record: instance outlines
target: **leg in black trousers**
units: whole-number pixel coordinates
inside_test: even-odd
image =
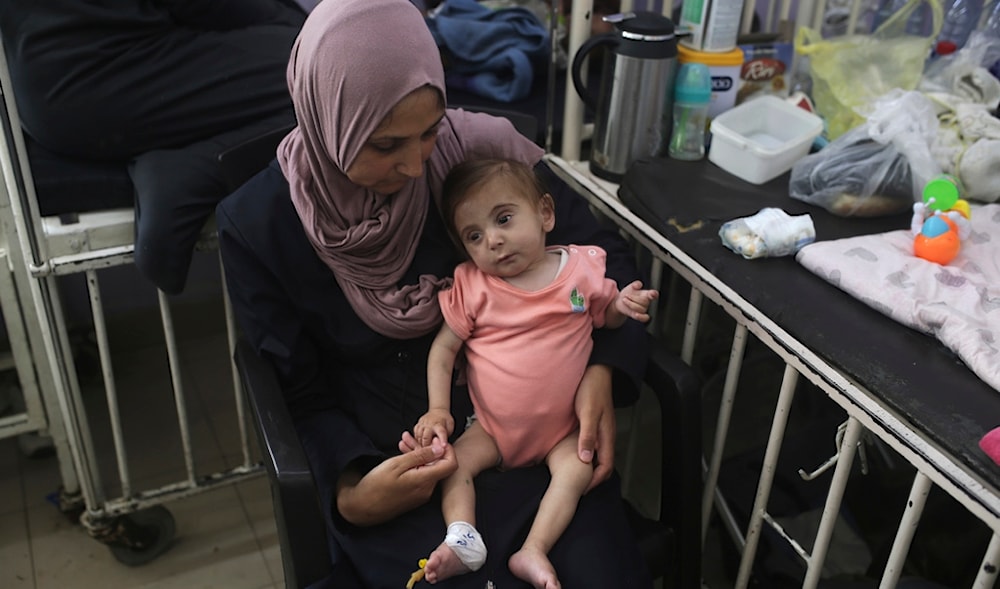
[[[245,141],[294,124],[292,113],[283,113],[178,149],[158,149],[141,154],[133,160],[128,169],[135,191],[135,244],[134,261],[141,274],[167,294],[178,294],[184,290],[194,248],[205,225],[220,200],[233,189],[224,181],[217,154]]]
[[[126,162],[130,158],[153,149],[181,147],[292,109],[285,75],[290,50],[305,15],[279,0],[193,0],[166,2],[166,6],[154,9],[151,2],[85,3],[69,0],[29,4],[17,15],[19,1],[10,0],[15,6],[2,9],[0,16],[22,122],[27,132],[49,151],[75,158]]]
[[[221,151],[264,132],[294,124],[294,116],[286,80],[287,58],[306,14],[283,0],[106,0],[90,2],[75,0],[6,0],[0,7],[0,23],[23,128],[44,149],[76,161],[116,163],[128,168],[135,192],[136,222],[135,262],[140,272],[162,290],[174,295],[184,288],[195,241],[218,201],[229,192],[216,158]]]

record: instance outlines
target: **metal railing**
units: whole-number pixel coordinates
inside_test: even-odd
[[[735,588],[744,589],[751,583],[760,542],[766,525],[799,557],[804,569],[802,587],[813,589],[819,585],[856,456],[866,447],[862,440],[877,439],[916,470],[879,584],[880,589],[897,587],[929,494],[934,487],[942,489],[984,525],[992,536],[985,549],[972,588],[995,588],[1000,570],[1000,498],[933,445],[874,402],[873,394],[845,377],[801,345],[796,346],[779,325],[754,310],[722,282],[703,271],[686,254],[648,226],[617,199],[618,185],[594,176],[580,156],[594,129],[583,121],[583,104],[567,75],[560,154],[546,156],[557,173],[588,198],[596,211],[619,225],[640,252],[647,252],[651,260],[652,287],[679,293],[678,282],[691,286],[679,352],[686,362],[692,363],[706,299],[730,315],[735,324],[711,446],[706,448],[702,505],[702,543],[706,541],[711,518],[716,515],[740,555]],[[813,544],[791,536],[768,510],[778,459],[788,423],[790,409],[801,375],[817,387],[845,411],[845,420],[836,433],[837,453],[813,471],[800,473],[804,480],[815,480],[821,472],[833,469]],[[718,484],[748,341],[753,337],[766,345],[785,365],[748,521],[740,522]],[[823,30],[828,0],[771,0],[759,18],[765,31],[793,33],[801,25]],[[573,0],[568,28],[570,60],[590,34],[593,0]],[[842,8],[847,8],[846,32],[860,29],[863,1],[851,0]],[[741,32],[749,32],[757,1],[745,1]],[[668,328],[665,321],[654,316],[653,321],[661,333]],[[639,2],[622,0],[621,11],[629,11]],[[663,13],[669,15],[674,3],[664,2]],[[669,319],[674,315],[669,307],[659,313]],[[799,63],[792,63],[793,76]]]
[[[3,101],[0,117],[3,127],[0,155],[4,182],[0,187],[0,220],[3,230],[3,270],[0,274],[0,298],[26,411],[0,420],[0,437],[38,430],[52,435],[62,475],[61,508],[70,513],[81,512],[80,519],[92,536],[108,545],[117,559],[129,565],[146,563],[165,549],[174,532],[173,518],[162,504],[225,484],[233,483],[263,473],[260,463],[253,459],[244,417],[244,402],[232,357],[236,330],[223,283],[222,292],[229,345],[228,354],[219,357],[219,366],[232,374],[234,415],[238,422],[242,458],[239,465],[205,475],[198,475],[191,429],[192,413],[185,388],[170,298],[161,291],[156,291],[184,466],[184,476],[173,482],[153,488],[139,488],[128,464],[129,447],[125,439],[100,278],[106,270],[133,263],[134,214],[130,208],[80,214],[75,222],[64,224],[57,218],[41,217],[4,53],[0,46],[0,91]],[[102,477],[102,456],[98,457],[92,427],[82,396],[58,278],[76,274],[84,276],[98,354],[113,445],[117,487]],[[202,251],[217,250],[214,226],[208,223],[197,246]]]

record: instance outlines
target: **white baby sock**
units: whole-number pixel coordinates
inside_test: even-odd
[[[487,551],[481,535],[470,523],[458,521],[448,525],[445,544],[453,550],[464,565],[472,571],[477,571],[486,562]]]

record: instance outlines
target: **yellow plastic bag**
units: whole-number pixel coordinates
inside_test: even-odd
[[[809,59],[809,73],[812,79],[812,97],[818,113],[827,120],[827,138],[833,140],[848,130],[861,124],[875,100],[893,89],[914,90],[919,82],[931,47],[941,29],[943,18],[940,0],[910,0],[870,35],[847,35],[824,40],[819,31],[806,27],[800,27],[795,40],[796,51]],[[933,18],[932,32],[927,38],[906,33],[906,25],[911,15],[925,2],[931,6]]]

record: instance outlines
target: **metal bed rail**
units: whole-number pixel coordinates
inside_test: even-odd
[[[592,176],[585,162],[571,162],[555,155],[546,156],[556,173],[587,197],[597,212],[616,223],[627,237],[649,252],[654,262],[654,277],[662,277],[664,264],[691,287],[683,335],[681,357],[690,364],[705,298],[717,305],[736,323],[717,420],[715,439],[706,462],[702,506],[702,530],[707,531],[709,517],[715,509],[742,553],[735,588],[747,588],[764,524],[773,527],[797,552],[807,567],[802,587],[817,588],[861,435],[871,434],[881,440],[917,470],[879,587],[885,589],[896,587],[930,489],[936,485],[992,530],[993,536],[984,552],[973,588],[994,588],[1000,566],[1000,496],[989,486],[881,404],[874,395],[857,382],[853,382],[816,355],[628,209],[617,197],[617,185]],[[847,414],[838,451],[822,468],[834,468],[816,538],[809,553],[780,527],[767,510],[777,463],[796,386],[801,375],[817,386]],[[741,530],[717,485],[746,343],[751,334],[786,364],[774,412],[749,521],[745,530]],[[652,287],[660,288],[660,279],[656,279]]]
[[[185,472],[180,480],[154,488],[139,489],[128,465],[128,448],[122,432],[122,419],[100,282],[101,271],[133,263],[134,214],[131,208],[81,214],[74,223],[64,224],[57,218],[41,218],[4,52],[0,46],[0,88],[3,131],[0,150],[3,178],[0,212],[4,239],[3,255],[7,272],[0,272],[0,298],[14,351],[15,362],[28,407],[26,414],[0,420],[0,436],[30,430],[47,430],[54,438],[62,476],[61,508],[71,516],[80,511],[80,519],[92,537],[106,543],[119,561],[132,566],[148,562],[166,549],[174,533],[173,519],[163,503],[264,473],[260,463],[252,457],[239,378],[232,360],[237,330],[223,284],[222,289],[229,354],[219,358],[219,367],[229,366],[233,385],[233,404],[238,425],[242,458],[239,465],[205,475],[197,475],[190,427],[192,416],[184,384],[170,298],[160,290],[157,296]],[[60,291],[59,277],[80,273],[85,277],[113,444],[119,491],[115,494],[102,476],[94,438],[81,390]],[[214,225],[208,223],[196,248],[202,251],[217,250]]]
[[[36,381],[31,360],[31,352],[28,347],[26,331],[19,309],[19,301],[10,269],[12,263],[8,252],[4,247],[0,252],[0,307],[3,311],[3,318],[10,351],[0,355],[0,372],[15,371],[17,378],[16,391],[6,389],[5,394],[18,394],[19,398],[5,398],[6,405],[10,410],[0,420],[0,438],[4,438],[46,431],[49,427],[43,400]]]
[[[11,403],[13,412],[0,419],[0,437],[35,435],[49,436],[58,461],[62,484],[58,494],[61,509],[70,510],[79,503],[80,489],[73,460],[69,436],[59,412],[59,404],[51,374],[37,357],[45,339],[35,311],[31,304],[31,293],[23,289],[25,274],[19,236],[20,231],[16,220],[11,195],[16,193],[19,181],[16,158],[5,147],[12,143],[19,127],[10,125],[6,104],[14,99],[9,95],[9,77],[4,58],[0,63],[0,96],[3,100],[0,134],[3,142],[0,157],[4,181],[0,188],[0,254],[3,263],[0,267],[0,311],[3,315],[10,352],[3,359],[3,369],[16,371],[18,398]]]
[[[582,146],[593,130],[583,123],[583,102],[573,91],[565,94],[562,143],[559,154],[546,156],[556,172],[590,200],[594,209],[619,225],[623,233],[652,258],[651,276],[654,288],[662,287],[664,265],[673,270],[669,287],[675,293],[677,278],[691,285],[681,348],[682,359],[691,363],[703,304],[706,297],[725,311],[736,323],[723,386],[711,455],[704,460],[705,477],[701,509],[704,544],[711,514],[715,511],[742,554],[735,587],[741,589],[747,586],[764,524],[774,528],[808,566],[802,587],[817,587],[855,455],[863,435],[874,434],[917,469],[880,585],[882,589],[896,586],[931,487],[937,485],[994,531],[973,587],[994,587],[1000,565],[1000,497],[938,448],[906,426],[857,383],[851,382],[801,345],[788,346],[791,339],[782,329],[750,306],[723,283],[699,267],[689,257],[628,210],[617,198],[617,185],[591,175],[586,162],[580,162]],[[834,468],[820,525],[810,554],[766,512],[777,461],[794,392],[800,374],[816,385],[844,410],[848,417],[838,433],[838,451],[821,469]],[[742,531],[717,483],[747,341],[752,334],[786,363],[748,527]],[[807,25],[820,31],[828,0],[801,0],[794,5],[791,0],[770,1],[761,22],[766,32]],[[574,55],[590,33],[593,0],[574,0],[569,27],[569,56]],[[857,30],[862,7],[861,0],[849,1],[847,31]],[[741,32],[749,32],[757,0],[746,0]],[[621,11],[632,10],[635,0],[622,0]],[[674,2],[663,2],[663,13],[669,15]]]

